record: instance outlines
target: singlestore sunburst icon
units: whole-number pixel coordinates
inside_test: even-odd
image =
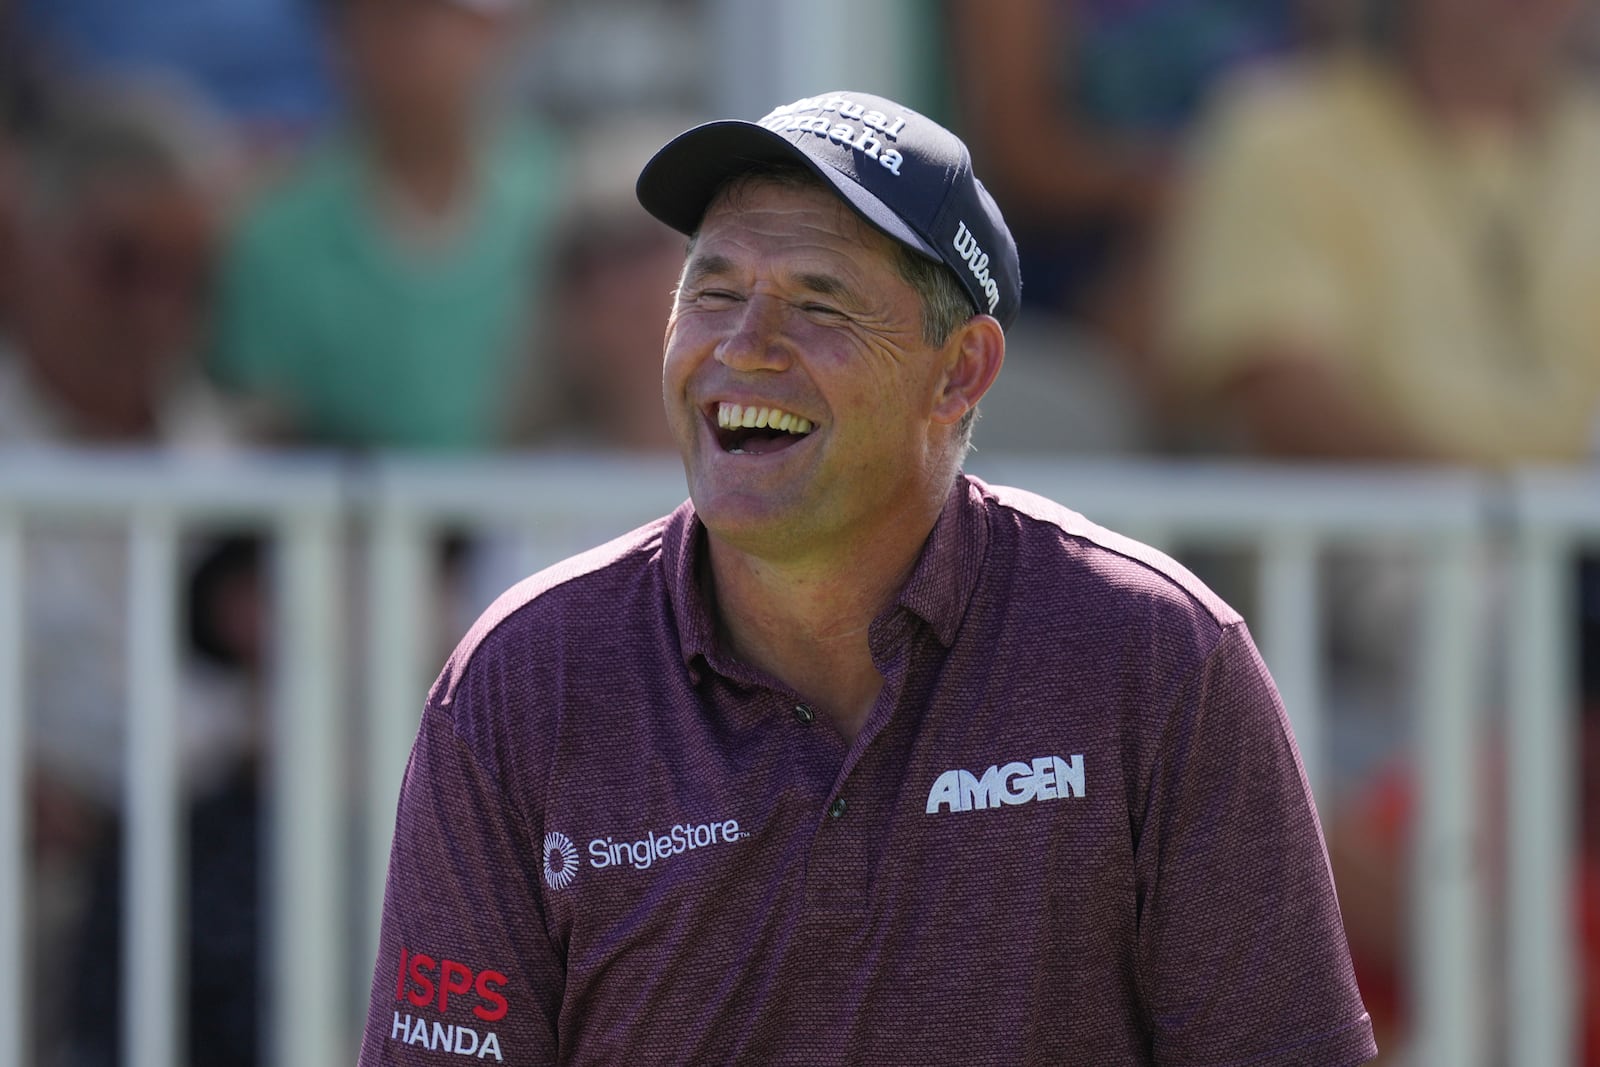
[[[570,839],[560,832],[548,832],[543,841],[544,862],[544,877],[547,884],[552,890],[561,890],[571,883],[577,873],[579,865],[578,851]]]

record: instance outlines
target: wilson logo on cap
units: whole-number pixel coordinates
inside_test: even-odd
[[[995,311],[1000,299],[999,287],[989,272],[990,257],[979,245],[965,222],[961,221],[952,243],[954,248],[978,283],[988,300],[988,309],[991,314]]]

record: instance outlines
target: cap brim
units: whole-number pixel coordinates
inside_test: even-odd
[[[654,155],[641,172],[635,190],[641,205],[652,215],[684,234],[695,233],[713,196],[729,178],[769,163],[799,163],[822,179],[871,225],[933,260],[942,260],[930,242],[902,221],[898,215],[849,176],[804,152],[785,136],[744,120],[723,120],[703,124],[677,136]]]

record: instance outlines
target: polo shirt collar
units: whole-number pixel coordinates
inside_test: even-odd
[[[895,605],[922,619],[945,648],[953,644],[980,574],[988,538],[982,490],[974,480],[962,474],[957,478],[941,512]],[[698,575],[707,550],[705,528],[696,515],[691,502],[686,501],[668,517],[662,540],[662,561],[684,661],[697,684],[704,668],[716,660],[716,625]]]
[[[982,491],[969,477],[962,475],[957,478],[912,572],[897,599],[897,605],[908,610],[926,622],[946,649],[953,644],[979,576],[987,547],[988,533]]]
[[[662,561],[668,596],[678,635],[683,660],[695,684],[701,680],[702,665],[708,665],[716,649],[715,624],[698,579],[699,562],[705,551],[705,530],[694,511],[691,501],[686,500],[668,517],[662,539]]]

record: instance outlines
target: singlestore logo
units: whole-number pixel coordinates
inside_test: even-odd
[[[648,832],[634,840],[619,840],[612,836],[596,837],[589,842],[587,849],[589,866],[595,870],[626,866],[639,870],[646,870],[659,863],[695,850],[738,842],[751,836],[734,818],[694,824],[680,822],[661,832]],[[547,887],[558,891],[567,888],[577,876],[580,866],[578,850],[564,834],[553,832],[546,835],[544,873]]]

